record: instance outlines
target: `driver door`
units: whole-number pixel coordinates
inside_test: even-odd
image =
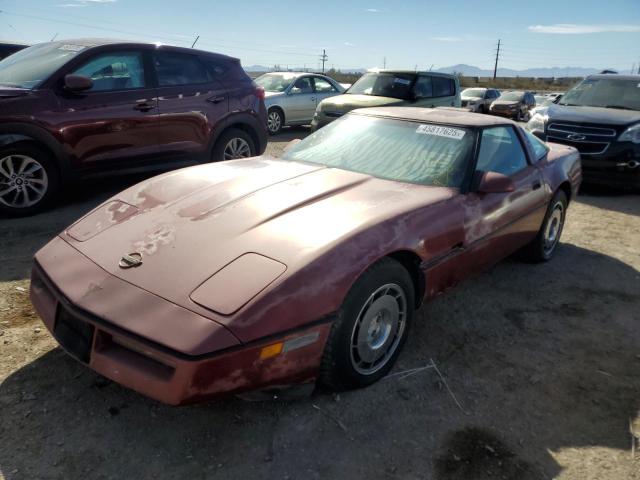
[[[94,54],[68,73],[90,77],[93,81],[93,88],[79,93],[71,93],[61,90],[57,93],[61,110],[65,114],[56,116],[64,121],[58,125],[66,150],[70,152],[74,168],[80,169],[133,167],[143,160],[152,158],[158,151],[158,133],[155,125],[158,117],[157,93],[155,88],[150,84],[143,50],[132,49],[114,50]]]
[[[543,183],[543,178],[537,166],[531,163],[519,134],[512,126],[500,126],[483,129],[476,167],[476,178],[489,171],[504,174],[512,180],[515,188],[512,192],[494,193],[469,192],[465,197],[464,204],[464,245],[469,263],[475,271],[483,270],[514,252],[534,239],[542,224],[549,198]]]
[[[288,94],[287,123],[299,123],[312,120],[316,107],[316,96],[311,77],[306,76],[298,78],[295,83],[291,86]]]

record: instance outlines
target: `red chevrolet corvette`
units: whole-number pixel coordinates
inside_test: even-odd
[[[266,156],[192,167],[155,177],[123,191],[69,227],[36,254],[31,287],[32,302],[55,338],[70,355],[112,380],[170,405],[193,402],[224,394],[317,382],[336,389],[358,388],[372,383],[389,373],[409,333],[415,310],[426,300],[522,248],[533,261],[550,260],[559,241],[568,205],[577,192],[581,178],[579,154],[571,147],[543,143],[510,120],[448,109],[373,108],[352,112],[289,148],[280,160]]]

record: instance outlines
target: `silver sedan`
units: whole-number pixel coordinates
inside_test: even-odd
[[[255,81],[260,87],[264,88],[266,97],[265,102],[268,112],[268,129],[270,134],[277,134],[285,126],[310,124],[317,106],[323,99],[344,93],[345,88],[331,78],[323,75],[300,72],[271,72],[258,77]]]

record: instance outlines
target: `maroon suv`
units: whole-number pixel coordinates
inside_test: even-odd
[[[0,61],[0,212],[16,215],[28,215],[40,210],[53,199],[62,185],[91,177],[172,168],[200,162],[225,160],[258,155],[264,152],[267,142],[264,91],[255,85],[243,70],[238,59],[193,49],[103,40],[66,40],[32,46]]]

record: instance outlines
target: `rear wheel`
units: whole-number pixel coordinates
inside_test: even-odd
[[[0,150],[0,212],[13,216],[24,216],[34,214],[44,209],[54,197],[58,188],[59,178],[57,167],[46,152],[34,145],[24,144]]]
[[[560,190],[554,196],[549,206],[540,230],[537,236],[530,244],[525,247],[524,252],[528,260],[535,262],[544,262],[551,259],[555,251],[560,239],[563,230],[568,202],[566,194]]]
[[[408,330],[414,314],[414,290],[412,281],[406,269],[399,262],[386,257],[368,269],[354,285],[347,295],[332,327],[324,352],[319,380],[321,384],[337,390],[343,390],[362,387],[372,384],[387,374],[393,366],[406,339]]]
[[[213,149],[212,160],[217,161],[229,160],[252,157],[256,155],[256,151],[254,143],[250,135],[244,131],[236,128],[231,128],[224,132],[217,141]]]

